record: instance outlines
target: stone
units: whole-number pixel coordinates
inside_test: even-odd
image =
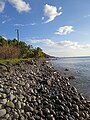
[[[49,115],[47,116],[48,120],[54,120],[56,119],[52,116],[54,115]]]
[[[2,104],[0,104],[0,109],[2,109]]]
[[[77,89],[74,87],[72,87],[71,90],[76,93],[77,93]]]
[[[30,84],[28,82],[26,85],[26,88],[29,88],[30,86]]]
[[[49,115],[50,111],[48,108],[44,108],[46,109],[43,109],[43,113],[47,115],[48,113]]]
[[[14,118],[18,119],[19,118],[19,114],[15,111],[14,112]]]
[[[20,85],[25,86],[25,82],[21,82]]]
[[[30,106],[25,106],[24,108],[25,112],[33,112],[34,110],[34,108]]]
[[[0,88],[0,92],[3,92],[5,90],[2,88]]]
[[[6,98],[7,95],[6,94],[2,94],[2,97],[5,98]]]
[[[35,120],[34,117],[30,117],[29,120]]]
[[[79,118],[79,113],[75,112],[74,113],[75,118]]]
[[[20,120],[25,120],[25,118],[22,114],[20,117]]]
[[[83,94],[78,93],[77,89],[76,88],[71,86],[68,78],[64,76],[61,74],[56,70],[48,63],[46,64],[47,63],[41,61],[33,60],[34,61],[34,65],[30,64],[29,61],[23,61],[17,64],[11,65],[11,71],[13,68],[13,72],[1,72],[1,69],[0,72],[0,120],[18,120],[16,119],[25,120],[73,120],[85,120],[85,119],[89,120],[90,116],[90,109],[89,111],[90,106],[90,102],[81,95]]]
[[[51,80],[47,80],[47,83],[50,87],[51,85]]]
[[[15,100],[15,96],[12,94],[10,94],[10,99],[12,102],[14,98]]]
[[[65,71],[69,71],[70,70],[66,68]]]
[[[16,103],[17,109],[21,109],[21,102],[19,101]]]
[[[7,99],[2,99],[2,104],[6,105],[5,104],[7,103]]]
[[[7,119],[11,116],[8,114],[6,114],[5,117]]]
[[[73,76],[69,76],[68,79],[71,79],[69,80],[74,79],[76,78]]]
[[[9,115],[11,113],[11,109],[13,108],[7,107],[6,106],[6,110]]]
[[[0,112],[0,117],[2,117],[6,114],[6,110],[5,109],[1,109]]]
[[[7,102],[7,106],[13,108],[15,107],[14,103],[12,101],[8,101],[10,102]]]

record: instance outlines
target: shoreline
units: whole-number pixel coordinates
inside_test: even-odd
[[[27,61],[22,61],[13,65],[11,64],[5,66],[0,64],[0,119],[4,119],[11,120],[15,119],[18,120],[90,120],[90,101],[83,97],[81,93],[79,93],[75,87],[71,85],[68,78],[64,76],[57,70],[51,65],[51,63],[45,60],[43,61],[39,61],[33,60],[29,61],[25,60]]]
[[[71,67],[71,64],[69,67],[70,62],[68,65],[66,64],[67,65],[63,64],[62,66],[62,59],[60,63],[59,63],[58,59],[57,62],[54,62],[54,60],[50,60],[50,61],[53,65],[55,68],[56,69],[60,71],[65,77],[67,77],[71,76],[71,78],[74,78],[70,80],[71,85],[75,86],[78,90],[79,92],[83,94],[85,98],[87,98],[90,102],[90,95],[89,90],[90,92],[89,87],[90,84],[89,83],[89,78],[90,78],[88,74],[89,72],[87,74],[87,68],[85,73],[85,71],[82,71],[86,68],[82,69],[83,68],[81,65],[81,69],[80,69],[76,67],[75,69],[75,65],[74,63]]]

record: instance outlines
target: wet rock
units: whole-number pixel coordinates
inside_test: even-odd
[[[68,79],[71,79],[69,80],[74,79],[76,78],[73,76],[69,76]]]
[[[70,70],[66,68],[65,71],[69,71]]]

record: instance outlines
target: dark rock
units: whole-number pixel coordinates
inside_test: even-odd
[[[65,71],[69,71],[70,70],[66,68]]]
[[[47,118],[49,120],[54,120],[56,119],[52,116],[54,115],[48,115]]]
[[[50,113],[50,110],[48,108],[44,108],[46,109],[43,109],[43,113],[46,115]]]
[[[68,79],[71,79],[69,80],[74,79],[76,78],[73,76],[69,76]]]

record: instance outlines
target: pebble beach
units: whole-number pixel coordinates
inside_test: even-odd
[[[26,61],[21,61],[17,63],[13,64],[4,64],[0,63],[0,120],[90,120],[90,101],[87,100],[75,87],[71,85],[69,81],[69,77],[66,77],[62,75],[59,71],[54,68],[52,64],[45,60],[43,61],[30,60],[32,61],[24,60]]]

